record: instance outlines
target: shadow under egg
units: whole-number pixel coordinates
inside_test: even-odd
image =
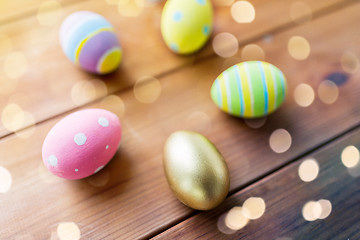
[[[69,186],[76,189],[76,191],[86,194],[92,195],[102,193],[102,198],[107,199],[113,197],[108,194],[112,195],[116,192],[116,194],[120,194],[124,192],[132,175],[131,165],[126,153],[123,149],[119,149],[114,156],[106,166],[98,172],[86,178],[72,181],[67,181]],[[116,191],[111,191],[107,191],[110,189],[116,189]]]

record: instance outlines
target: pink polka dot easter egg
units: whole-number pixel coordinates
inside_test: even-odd
[[[111,112],[101,109],[86,109],[70,114],[58,122],[49,132],[44,141],[42,149],[42,155],[44,163],[49,170],[54,174],[60,177],[68,179],[79,179],[87,177],[101,170],[112,158],[115,154],[121,139],[121,135],[122,131],[120,122],[117,116]]]

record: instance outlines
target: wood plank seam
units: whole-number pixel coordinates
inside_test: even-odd
[[[114,92],[109,92],[108,95],[95,99],[83,105],[75,107],[63,112],[59,113],[48,118],[37,122],[34,125],[38,125],[48,121],[49,120],[62,116],[64,116],[78,109],[80,109],[98,102],[105,98],[106,96],[114,94],[119,94],[127,91],[131,91],[133,85],[129,85],[129,86]],[[248,39],[239,42],[239,47],[253,42],[258,41],[265,35],[270,34],[277,34],[288,30],[294,27],[298,26],[298,24],[292,21],[273,28],[266,32],[257,35]],[[358,2],[358,0],[348,0],[341,3],[337,3],[325,8],[319,10],[313,13],[313,17],[312,21],[327,15],[348,7]],[[194,62],[175,67],[162,73],[155,75],[154,77],[160,80],[164,77],[168,75],[176,73],[180,71],[185,68],[189,67],[194,64],[209,60],[217,56],[214,52],[213,53],[199,58],[195,58]],[[10,132],[2,136],[0,136],[0,140],[14,134],[14,132]],[[17,131],[22,131],[32,126],[25,126]],[[78,0],[81,1],[90,1],[88,0]],[[67,4],[68,6],[73,4]],[[0,26],[2,24],[0,21]]]

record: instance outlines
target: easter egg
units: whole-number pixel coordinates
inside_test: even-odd
[[[91,175],[102,169],[111,159],[115,154],[118,148],[119,143],[121,139],[121,127],[120,122],[117,116],[111,112],[101,109],[87,109],[72,113],[61,120],[50,130],[45,139],[42,148],[42,155],[45,166],[54,174],[60,177],[68,179],[80,179]]]
[[[216,207],[225,199],[228,193],[230,181],[227,164],[222,156],[213,144],[205,137],[199,133],[187,131],[177,131],[169,136],[165,144],[163,164],[166,177],[169,185],[173,192],[180,201],[190,207],[199,210],[208,210]]]
[[[168,0],[163,9],[161,20],[161,30],[164,41],[170,49],[176,53],[183,54],[189,54],[197,51],[204,46],[208,39],[212,30],[213,20],[213,12],[211,2],[208,0]]]
[[[74,63],[90,73],[105,74],[115,71],[118,67],[122,59],[122,49],[115,34],[114,29],[110,23],[105,18],[98,14],[87,11],[78,11],[68,16],[63,22],[60,29],[60,41],[63,51],[68,58]]]
[[[265,116],[273,112],[281,106],[285,99],[287,88],[286,80],[284,74],[276,67],[270,63],[259,61],[249,61],[237,64],[229,68],[219,75],[214,82],[211,88],[211,98],[216,105],[225,112],[235,116],[247,118],[255,118]]]

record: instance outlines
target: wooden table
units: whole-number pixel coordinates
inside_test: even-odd
[[[41,1],[37,0],[1,2],[0,9],[0,225],[0,239],[127,239],[352,239],[360,239],[360,166],[357,155],[360,144],[360,70],[360,1],[352,0],[251,0],[256,12],[255,19],[249,23],[237,23],[230,14],[231,1],[213,1],[215,10],[214,30],[208,44],[196,54],[188,56],[174,55],[163,43],[160,32],[160,19],[163,1],[149,1],[144,5],[135,5],[140,1],[82,0]],[[102,171],[86,179],[74,181],[61,179],[53,175],[44,167],[41,157],[42,142],[53,125],[70,112],[93,107],[111,110],[119,116],[123,126],[123,139],[120,149],[113,159]],[[192,210],[178,201],[168,187],[162,168],[162,153],[165,140],[173,132],[182,129],[193,130],[205,135],[216,145],[227,161],[231,181],[230,192],[225,202],[214,210],[203,212]],[[243,60],[265,60],[279,67],[288,78],[288,94],[284,105],[273,114],[259,121],[250,121],[232,117],[220,111],[211,100],[209,91],[213,80],[228,67]],[[124,51],[124,59],[119,71],[104,77],[87,74],[73,65],[62,53],[58,39],[58,31],[62,20],[69,14],[78,10],[90,10],[102,14],[113,24]],[[234,55],[224,58],[214,52],[213,39],[221,33],[232,34],[237,40]],[[261,213],[253,220],[240,208]],[[226,52],[231,44],[223,41],[216,48]]]

